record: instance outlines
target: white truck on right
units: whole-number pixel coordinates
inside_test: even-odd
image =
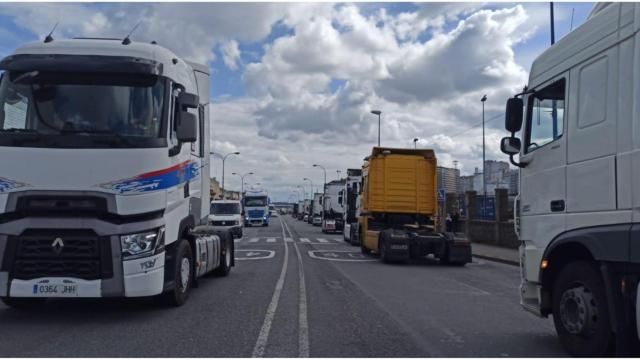
[[[501,149],[520,170],[520,192],[516,206],[516,231],[520,239],[521,277],[521,303],[524,308],[540,316],[552,315],[557,333],[564,348],[573,356],[628,356],[638,350],[638,325],[640,321],[640,182],[640,3],[603,3],[595,5],[586,22],[538,56],[532,65],[528,87],[507,101],[505,125],[511,136],[501,139]]]

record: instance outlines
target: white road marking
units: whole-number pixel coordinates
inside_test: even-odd
[[[235,260],[256,260],[273,258],[275,255],[275,251],[271,250],[246,250],[235,250]],[[242,256],[243,252],[246,256]]]
[[[270,237],[271,238],[267,238],[266,241],[269,243],[274,243],[276,240],[276,238]]]
[[[312,258],[321,260],[334,261],[355,262],[378,261],[377,259],[366,258],[362,258],[354,257],[350,259],[342,258],[337,258],[335,253],[345,253],[349,256],[353,254],[360,254],[354,251],[348,250],[309,250],[308,255]],[[323,256],[324,253],[327,253],[327,255]],[[315,254],[318,253],[319,255]]]
[[[310,243],[310,240],[307,238],[299,238],[300,242],[305,243]]]
[[[317,238],[317,241],[321,243],[328,243],[328,240],[327,240],[323,238]]]
[[[255,243],[259,241],[259,238],[252,238],[248,241],[251,243]]]
[[[293,238],[287,237],[285,239],[286,242],[293,242],[294,241]]]
[[[237,238],[233,240],[235,241],[233,242],[237,243],[242,241],[244,239],[240,238]]]
[[[303,358],[307,358],[310,356],[309,335],[309,327],[307,313],[308,311],[305,278],[302,257],[296,243],[294,242],[294,246],[298,258],[299,266],[298,265],[299,273],[299,350],[299,357]],[[292,238],[293,236],[287,223],[283,222],[284,225]]]
[[[263,357],[265,352],[266,347],[268,340],[271,327],[278,305],[280,297],[283,287],[286,275],[288,262],[288,246],[286,242],[283,242],[284,248],[284,257],[281,272],[275,286],[273,295],[265,316],[260,332],[253,350],[252,357]],[[280,219],[284,239],[285,236],[285,229],[281,219]]]

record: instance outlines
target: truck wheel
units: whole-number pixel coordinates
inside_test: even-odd
[[[613,333],[611,329],[604,284],[599,271],[590,262],[575,262],[567,265],[561,271],[554,284],[552,297],[553,317],[555,327],[560,340],[565,349],[573,356],[580,357],[607,357],[611,352],[613,345]]]
[[[180,306],[184,304],[188,298],[193,282],[193,255],[190,244],[187,240],[182,239],[178,245],[176,251],[173,273],[174,286],[172,290],[164,294],[169,305],[174,306]]]
[[[220,233],[219,235],[221,239],[221,244],[220,265],[213,271],[213,275],[222,277],[227,276],[231,270],[232,262],[232,256],[234,256],[233,241],[228,233]]]
[[[7,306],[12,308],[21,309],[28,309],[44,305],[47,299],[43,298],[25,298],[5,297],[1,297],[0,300]]]
[[[389,253],[387,247],[387,243],[385,233],[383,232],[380,237],[378,245],[378,250],[380,255],[380,259],[385,263],[391,263],[392,261]]]

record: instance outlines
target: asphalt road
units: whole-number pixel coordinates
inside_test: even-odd
[[[286,216],[271,219],[270,227],[246,228],[243,239],[236,240],[236,264],[228,278],[203,278],[186,305],[169,309],[154,299],[54,300],[35,310],[21,311],[7,308],[0,304],[0,357],[49,356],[72,357],[252,357],[425,357],[429,356],[460,357],[532,357],[565,356],[555,335],[551,319],[539,319],[523,311],[518,304],[518,267],[478,259],[464,267],[446,267],[428,259],[404,265],[386,265],[374,258],[362,256],[358,248],[344,243],[341,235],[321,234],[321,229]]]

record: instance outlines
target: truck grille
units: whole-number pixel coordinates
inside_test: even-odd
[[[8,251],[9,259],[5,258],[4,265],[9,267],[11,278],[27,280],[43,277],[70,277],[93,280],[112,277],[113,273],[109,237],[99,237],[91,231],[79,230],[70,231],[50,230],[27,230],[22,235],[15,237],[9,237]]]
[[[246,213],[248,213],[248,217],[253,219],[256,218],[262,218],[264,215],[264,210],[250,210]]]

